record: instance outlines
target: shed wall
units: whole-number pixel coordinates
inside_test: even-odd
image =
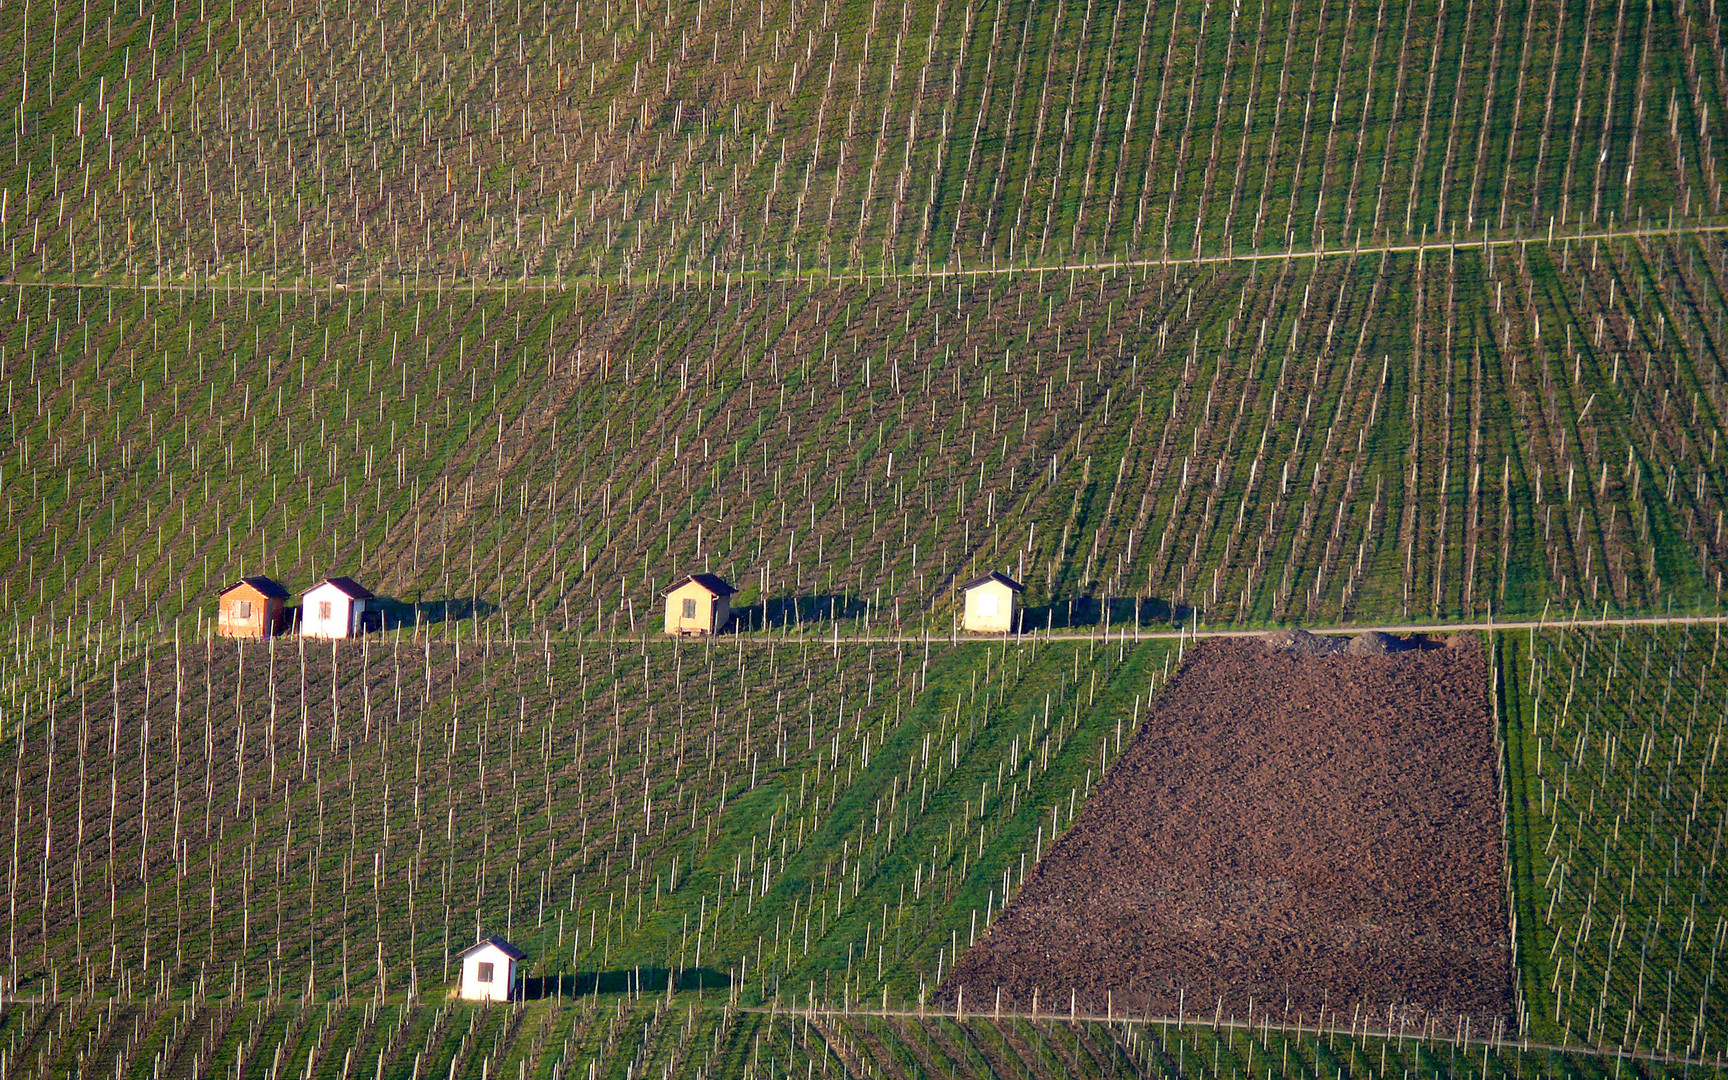
[[[489,947],[464,956],[460,997],[465,1000],[478,1001],[509,1001],[512,992],[515,976],[515,961],[501,950]],[[493,964],[493,976],[492,982],[482,982],[479,978],[479,970],[482,963]]]
[[[217,631],[220,636],[235,638],[261,638],[272,636],[279,628],[284,602],[279,598],[267,597],[248,588],[242,588],[225,593],[219,598]],[[251,614],[243,618],[239,613],[240,602],[250,602]]]
[[[1015,592],[1004,585],[993,581],[975,587],[966,593],[962,625],[965,630],[986,633],[1010,633],[1014,628],[1017,606]]]
[[[356,632],[359,603],[332,586],[323,586],[312,590],[305,594],[301,619],[301,633],[305,636],[324,638],[348,638]],[[330,614],[328,619],[321,615],[321,604],[330,604]]]
[[[665,632],[669,634],[714,633],[724,626],[730,615],[729,597],[716,597],[700,585],[690,582],[665,596]],[[694,600],[694,615],[686,617],[683,612],[683,600]]]

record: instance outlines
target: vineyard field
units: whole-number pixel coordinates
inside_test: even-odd
[[[1718,964],[1725,933],[1722,884],[1716,874],[1728,805],[1718,763],[1728,689],[1720,668],[1721,636],[1717,627],[1631,632],[1588,627],[1502,638],[1500,687],[1505,702],[1516,947],[1521,955],[1521,1008],[1530,1030],[1546,1038],[1593,1045],[1639,1045],[1690,1054],[1728,1040],[1721,1007]]]
[[[17,803],[5,845],[36,871],[15,876],[8,926],[8,993],[176,997],[439,1000],[455,953],[486,932],[507,935],[535,958],[523,975],[557,993],[597,974],[671,970],[678,985],[721,985],[748,1004],[814,981],[831,997],[901,1003],[928,995],[959,947],[1017,891],[1028,860],[1083,800],[1166,672],[1173,646],[1157,643],[832,647],[820,642],[558,646],[486,639],[395,647],[126,644],[89,661],[112,679],[108,695],[48,703],[44,722],[15,734],[11,784],[41,797]]]
[[[1311,1080],[1353,1072],[1463,1078],[1657,1077],[1699,1075],[1633,1054],[1607,1059],[1452,1034],[1434,1040],[1345,1027],[1319,1032],[1233,1022],[1182,1026],[1122,1018],[1015,1018],[976,1014],[833,1014],[796,1008],[745,1009],[647,993],[562,1004],[534,1002],[508,1009],[449,1004],[433,1007],[168,1004],[24,1006],[10,1010],[0,1031],[9,1060],[58,1075],[89,1062],[129,1075],[228,1076],[275,1071],[324,1079],[358,1075],[398,1080],[420,1076],[565,1078],[640,1075],[735,1075],[776,1079],[808,1075],[955,1078],[989,1075],[1020,1080],[1147,1075],[1216,1078],[1274,1073]]]
[[[1001,568],[1029,584],[1027,630],[1199,621],[1253,625],[1682,611],[1718,612],[1727,544],[1720,417],[1728,397],[1718,353],[1728,249],[1714,240],[1673,238],[1135,270],[901,280],[819,288],[754,279],[723,287],[155,291],[13,287],[1,298],[13,317],[0,342],[7,399],[0,603],[17,635],[46,620],[198,627],[214,590],[243,573],[273,573],[297,590],[332,572],[348,573],[399,603],[394,620],[422,631],[457,618],[542,633],[650,629],[657,589],[691,567],[718,572],[743,588],[744,627],[949,634],[957,579]]]
[[[12,277],[182,281],[209,274],[278,282],[474,278],[713,278],[747,271],[845,276],[908,267],[1016,266],[1386,244],[1429,236],[1534,236],[1587,223],[1721,225],[1723,208],[1722,115],[1728,79],[1719,5],[1709,0],[1614,5],[1587,0],[1397,0],[1144,5],[1016,0],[801,0],[652,3],[363,3],[119,0],[101,9],[62,5],[8,14],[0,37],[8,71],[0,95],[0,186],[9,194],[0,239]]]
[[[1728,693],[1718,669],[1728,555],[1728,57],[1723,0],[1060,0],[0,0],[0,916],[0,1078],[431,1080],[1213,1077],[1219,1080],[1724,1075],[1721,731]],[[1241,757],[1280,712],[1335,691],[1230,686],[1203,717],[1170,692],[1225,635],[1361,633],[1373,627],[1458,643],[1446,681],[1413,693],[1438,740],[1486,698],[1494,746],[1448,733],[1434,755],[1469,778],[1381,784],[1355,828],[1442,803],[1473,822],[1471,878],[1470,964],[1432,981],[1485,989],[1473,1006],[1387,1012],[1392,989],[1283,993],[1251,971],[1241,1001],[1220,989],[1237,956],[1165,980],[1176,1001],[1122,1003],[1114,968],[1039,1004],[946,994],[1006,911],[1029,921],[1048,851],[1094,843],[1119,761],[1161,752],[1173,778],[1127,802],[1247,811]],[[376,592],[383,625],[353,641],[220,638],[215,595],[243,575],[270,575],[294,597],[336,574]],[[482,1009],[452,997],[458,953],[493,933],[528,953],[516,1002]],[[725,633],[688,641],[663,635],[661,589],[698,571],[737,587]],[[961,632],[959,584],[994,571],[1022,583],[1018,626],[999,638]],[[1208,867],[1290,845],[1318,813],[1273,799],[1291,818],[1193,855]],[[1334,831],[1364,867],[1387,846]],[[1259,920],[1275,953],[1301,936]]]

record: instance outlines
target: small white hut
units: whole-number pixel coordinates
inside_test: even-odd
[[[518,962],[526,959],[525,953],[504,939],[494,935],[480,941],[461,952],[462,976],[459,993],[461,999],[471,1001],[510,1001],[514,990]]]
[[[301,632],[303,636],[331,639],[358,636],[363,632],[363,617],[375,599],[374,594],[349,578],[340,576],[327,578],[304,594],[301,618]]]
[[[964,595],[962,626],[966,631],[984,633],[1010,633],[1016,629],[1018,594],[1024,591],[1024,586],[1003,574],[992,572],[959,586]]]

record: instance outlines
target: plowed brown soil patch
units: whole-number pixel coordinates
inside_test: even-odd
[[[1201,643],[1064,837],[1046,852],[1010,906],[945,980],[940,995],[950,1003],[963,984],[967,1003],[989,1009],[999,987],[1003,1008],[1049,1010],[1102,1012],[1242,1016],[1263,1013],[1351,1018],[1357,1006],[1383,1024],[1390,1006],[1412,1021],[1424,1014],[1469,1014],[1484,1023],[1509,1011],[1510,975],[1492,720],[1481,643],[1474,635],[1442,648],[1375,656],[1299,656],[1271,651],[1258,639]]]

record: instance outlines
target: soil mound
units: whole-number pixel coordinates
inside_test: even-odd
[[[1302,629],[1279,630],[1263,637],[1267,650],[1306,657],[1330,655],[1346,648],[1348,642],[1339,638],[1321,636]]]
[[[1484,1031],[1510,1011],[1510,968],[1491,719],[1480,638],[1394,657],[1302,654],[1314,643],[1290,632],[1294,648],[1272,652],[1252,638],[1200,643],[1065,836],[1048,848],[1011,904],[962,957],[937,994],[948,1004],[963,985],[967,1002],[993,1002],[999,988],[1003,1008],[1066,1011],[1133,1013],[1245,1016],[1270,1009],[1293,1020],[1397,1013],[1412,1023],[1424,1016],[1470,1015]]]
[[[1382,656],[1416,647],[1416,644],[1403,638],[1377,631],[1370,630],[1352,638],[1344,650],[1349,656]]]

